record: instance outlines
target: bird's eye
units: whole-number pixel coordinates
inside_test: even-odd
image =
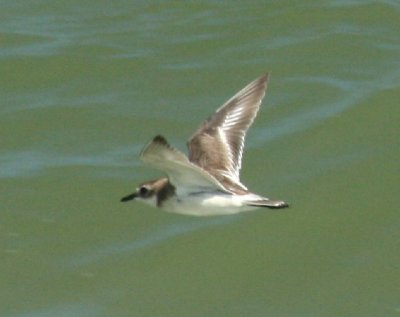
[[[149,189],[147,187],[143,186],[141,188],[140,186],[139,192],[141,196],[145,196],[149,191]]]

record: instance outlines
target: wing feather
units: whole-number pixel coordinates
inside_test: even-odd
[[[248,190],[240,181],[240,172],[245,139],[247,131],[253,122],[256,116],[265,93],[268,80],[268,73],[255,80],[242,89],[226,102],[211,116],[205,121],[201,125],[188,141],[189,155],[189,161],[200,167],[208,172],[221,182],[231,182],[233,187],[237,187],[243,190]]]

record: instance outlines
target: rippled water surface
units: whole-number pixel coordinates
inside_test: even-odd
[[[67,1],[4,1],[0,3],[0,232],[0,315],[5,317],[98,316],[400,316],[399,116],[400,84],[400,4],[396,1],[279,1],[227,2]],[[291,202],[291,209],[273,212],[262,210],[233,216],[200,218],[165,213],[139,204],[121,204],[118,199],[133,190],[137,183],[161,174],[142,165],[137,157],[142,147],[159,132],[181,150],[196,127],[237,90],[266,71],[271,72],[270,84],[260,112],[248,136],[241,180],[256,192]]]

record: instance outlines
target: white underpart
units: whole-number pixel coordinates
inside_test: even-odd
[[[206,194],[181,197],[171,197],[171,199],[165,202],[162,207],[167,211],[183,214],[201,216],[224,215],[235,214],[240,212],[253,210],[257,208],[257,207],[245,205],[245,200],[252,200],[256,197],[261,198],[253,194],[239,196],[231,195],[222,195],[219,193],[206,193]]]

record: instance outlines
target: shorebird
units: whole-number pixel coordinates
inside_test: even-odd
[[[249,191],[239,179],[245,138],[247,131],[255,119],[266,90],[268,79],[268,72],[247,85],[226,102],[212,115],[205,121],[200,126],[187,142],[189,152],[188,156],[171,146],[162,135],[157,135],[143,150],[140,155],[140,159],[147,165],[165,172],[167,176],[140,184],[133,193],[122,198],[122,202],[133,200],[141,201],[170,212],[200,216],[233,214],[262,207],[277,209],[288,207],[287,203],[281,200],[272,200]]]

